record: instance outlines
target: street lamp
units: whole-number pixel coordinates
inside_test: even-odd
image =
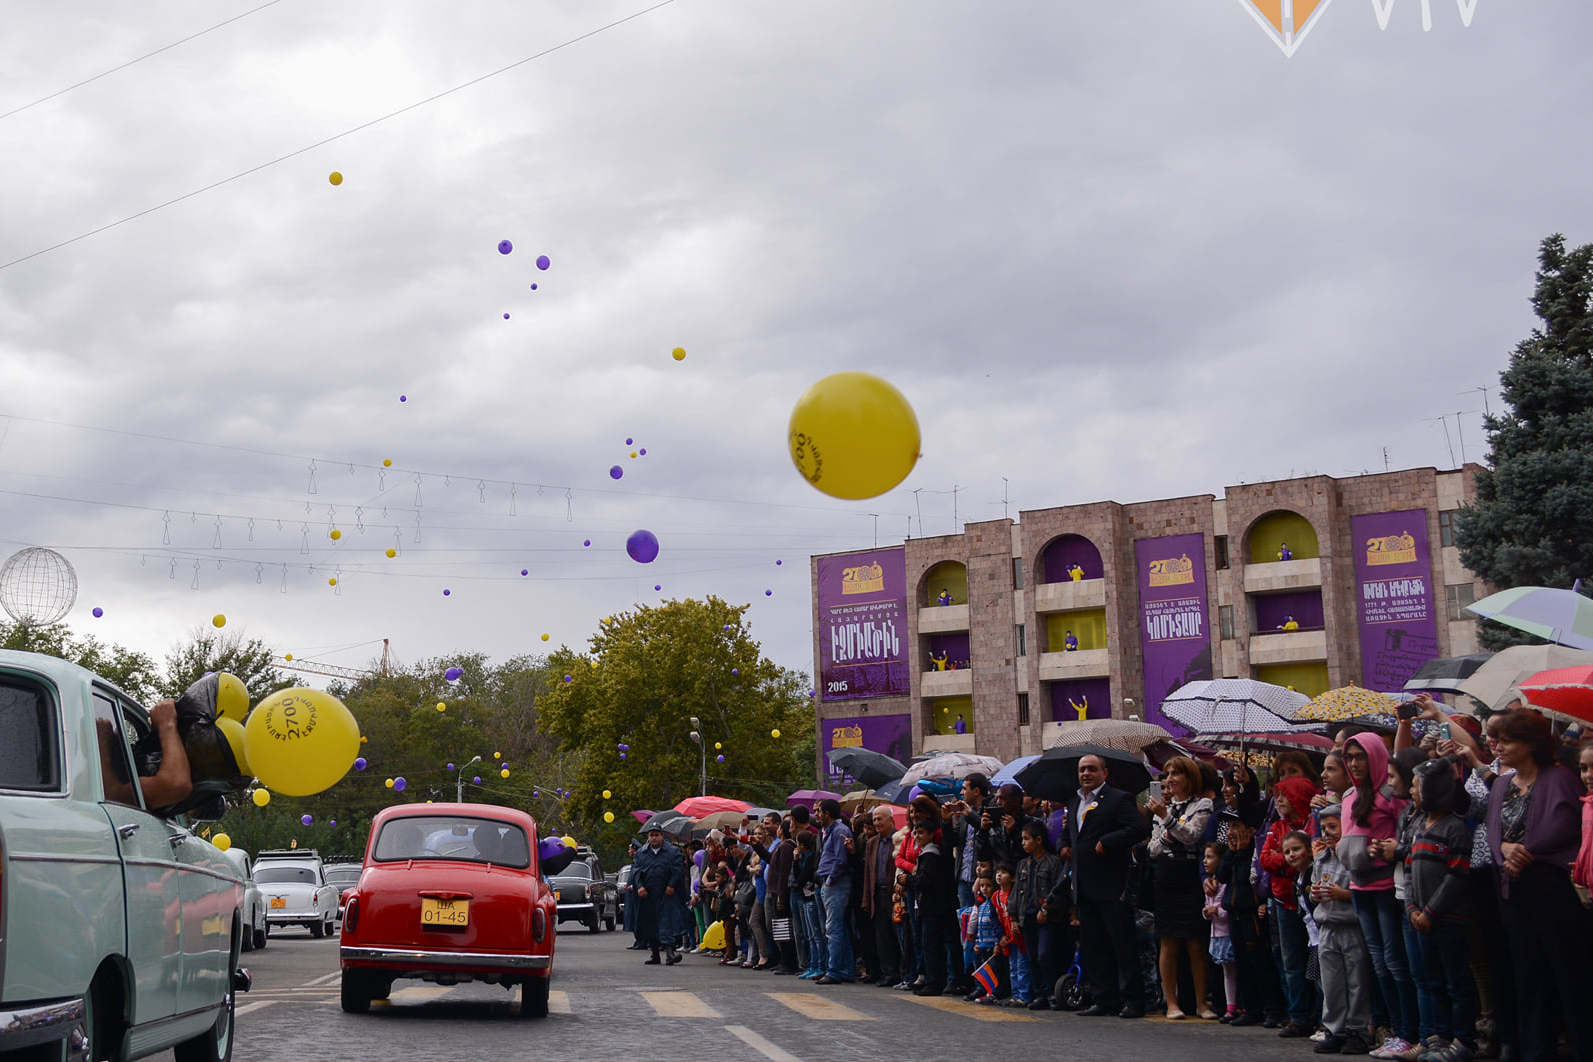
[[[458,775],[456,781],[456,802],[463,803],[462,777],[465,770],[472,765],[482,760],[482,756],[478,755],[471,760],[459,768]]]
[[[706,746],[700,730],[701,724],[698,717],[690,717],[690,722],[693,728],[690,732],[690,737],[699,747],[701,755],[701,779],[700,796],[706,796]]]

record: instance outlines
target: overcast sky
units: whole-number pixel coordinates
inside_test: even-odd
[[[1335,0],[1290,60],[1235,0],[1093,0],[993,3],[681,0],[434,102],[0,273],[0,555],[37,543],[66,554],[82,581],[73,626],[157,654],[214,613],[285,652],[358,667],[385,636],[404,661],[476,648],[498,657],[584,640],[599,617],[660,596],[718,594],[749,607],[751,632],[779,664],[811,670],[808,555],[874,544],[932,534],[968,520],[1001,517],[1004,476],[1012,512],[1101,499],[1147,500],[1302,473],[1427,466],[1481,456],[1481,393],[1528,330],[1536,245],[1548,232],[1593,242],[1588,186],[1590,6],[1481,0],[1467,29],[1454,2],[1397,0],[1385,31],[1371,0]],[[641,10],[648,0],[279,3],[0,121],[0,262],[8,262],[250,169]],[[12,4],[0,42],[0,112],[9,111],[258,6],[257,0]],[[904,390],[924,427],[923,460],[901,488],[870,502],[838,502],[814,492],[791,467],[783,437],[792,402],[816,378],[846,368],[880,373]],[[633,528],[659,534],[660,559],[642,568],[622,548]]]

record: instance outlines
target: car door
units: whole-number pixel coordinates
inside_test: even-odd
[[[115,832],[122,865],[127,933],[125,951],[135,984],[132,1020],[137,1025],[176,1014],[182,975],[180,866],[166,824],[145,809],[117,697],[97,687],[92,694],[104,785],[103,807]]]
[[[185,822],[174,819],[159,820],[176,870],[179,918],[180,975],[176,1013],[185,1013],[218,1003],[226,994],[230,980],[232,925],[234,913],[241,901],[241,887],[234,883],[237,872],[214,846],[194,835]],[[151,732],[142,710],[127,700],[118,700],[125,735],[136,748]]]

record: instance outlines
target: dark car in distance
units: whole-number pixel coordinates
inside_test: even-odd
[[[618,888],[613,882],[606,880],[596,854],[583,846],[573,861],[556,875],[549,876],[548,882],[557,896],[557,922],[576,921],[582,923],[594,934],[604,928],[613,932],[620,917]]]

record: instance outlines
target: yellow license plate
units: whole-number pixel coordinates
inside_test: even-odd
[[[273,909],[284,908],[286,907],[286,899],[283,897],[273,897],[271,900],[270,905]]]
[[[467,927],[469,920],[469,899],[443,899],[421,898],[421,921],[424,926],[455,927]]]

